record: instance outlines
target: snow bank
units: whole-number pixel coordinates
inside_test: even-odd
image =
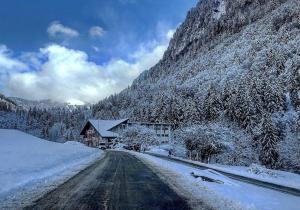
[[[156,146],[154,146],[150,147],[149,151],[148,152],[155,154],[157,154],[167,156],[169,154],[169,150],[171,150],[171,146],[167,144],[164,145]]]
[[[16,130],[8,130],[0,129],[0,198],[15,192],[22,187],[31,186],[43,180],[47,180],[51,177],[61,178],[61,176],[65,176],[74,169],[78,170],[82,167],[100,157],[101,153],[98,149],[89,148],[77,142],[67,142],[63,144],[48,141],[40,139]]]
[[[300,175],[284,171],[267,169],[265,167],[254,164],[253,163],[250,167],[236,166],[227,166],[218,164],[214,164],[214,167],[218,167],[216,168],[221,169],[224,171],[243,176],[253,178],[259,180],[268,182],[285,186],[300,189]]]
[[[252,178],[257,180],[267,182],[284,186],[293,188],[300,189],[300,175],[293,173],[284,171],[267,169],[265,167],[254,164],[248,167],[240,166],[234,166],[218,164],[208,164],[202,163],[198,161],[190,160],[184,158],[176,157],[172,156],[173,159],[175,159],[189,163],[190,163],[216,170],[224,172],[238,175],[243,176],[248,178]],[[152,150],[148,152],[150,154],[167,156],[167,154],[161,153],[154,150]]]
[[[269,189],[260,187],[246,183],[240,182],[229,178],[210,169],[206,170],[203,170],[170,161],[144,154],[132,153],[136,156],[148,164],[156,170],[165,175],[165,180],[172,185],[175,185],[175,189],[185,190],[184,194],[187,196],[192,196],[194,199],[199,200],[209,205],[215,209],[243,209],[280,210],[285,209],[294,210],[299,209],[300,203],[299,197],[283,193]],[[222,182],[222,184],[213,182],[204,181],[200,178],[196,178],[190,174],[208,177]]]

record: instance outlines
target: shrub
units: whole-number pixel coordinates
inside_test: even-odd
[[[122,138],[121,136],[123,143],[124,143],[131,146],[136,145],[140,145],[142,149],[148,150],[149,146],[158,145],[159,143],[159,141],[156,134],[154,130],[148,128],[143,126],[136,125],[134,126],[128,127],[122,134]]]

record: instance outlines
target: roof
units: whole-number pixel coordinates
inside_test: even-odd
[[[89,119],[86,125],[89,123],[91,124],[102,137],[108,137],[115,138],[119,136],[118,134],[111,131],[110,130],[115,127],[127,121],[128,121],[128,119],[112,120],[95,120]],[[85,126],[81,133],[82,134],[85,129],[86,126]]]

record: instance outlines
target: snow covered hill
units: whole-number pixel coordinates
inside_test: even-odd
[[[2,94],[0,92],[0,111],[15,111],[17,108],[17,104],[11,100],[7,98]]]
[[[38,189],[41,183],[43,184],[47,182],[51,183],[55,181],[71,174],[85,166],[101,156],[102,153],[97,149],[87,147],[77,142],[56,143],[37,138],[16,130],[10,130],[0,129],[0,200],[11,193],[15,196],[17,192]]]
[[[56,102],[49,100],[44,100],[36,101],[13,97],[8,97],[0,94],[0,129],[17,129],[38,137],[56,142],[64,142],[70,140],[75,140],[80,138],[79,134],[80,130],[87,119],[91,118],[91,112],[90,105],[78,106],[80,105],[72,105],[65,103]]]

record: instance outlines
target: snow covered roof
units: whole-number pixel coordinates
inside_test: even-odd
[[[128,119],[112,120],[93,120],[91,119],[87,122],[90,123],[102,137],[110,137],[115,138],[113,137],[118,137],[118,134],[111,131],[110,130],[115,127],[127,121],[128,121]],[[85,128],[84,128],[82,132],[80,133],[82,134]]]

